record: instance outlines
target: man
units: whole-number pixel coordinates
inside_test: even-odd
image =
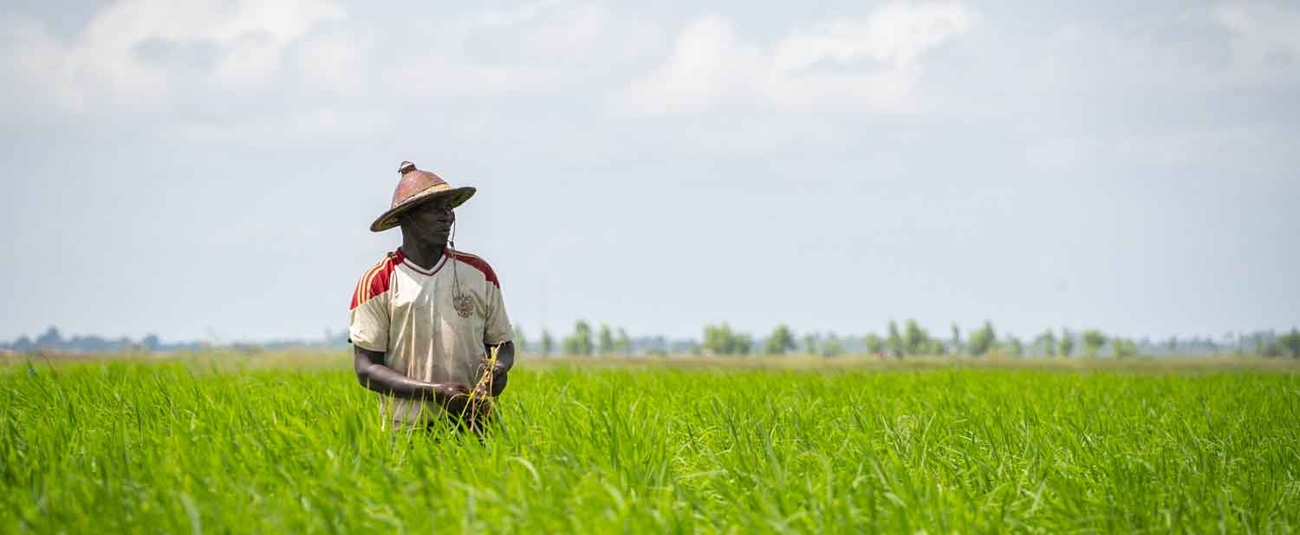
[[[366,271],[356,286],[350,307],[350,340],[354,347],[354,368],[360,384],[381,395],[382,413],[396,425],[431,425],[447,419],[476,428],[473,416],[484,407],[479,401],[502,394],[514,357],[511,328],[495,272],[482,258],[455,250],[449,244],[455,217],[454,210],[477,191],[471,187],[454,188],[433,173],[417,169],[413,163],[403,162],[398,170],[401,175],[390,208],[370,226],[375,233],[400,225],[403,244]],[[485,370],[491,348],[497,348],[497,359],[492,370]],[[491,387],[473,391],[481,383]],[[490,372],[490,382],[480,381]]]

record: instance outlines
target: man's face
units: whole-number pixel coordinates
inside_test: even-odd
[[[441,246],[446,244],[453,224],[455,220],[454,212],[445,202],[433,201],[419,206],[402,216],[400,224],[404,236],[417,239],[424,243],[435,246]]]

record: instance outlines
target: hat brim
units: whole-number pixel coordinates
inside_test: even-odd
[[[401,204],[388,210],[373,222],[370,228],[371,232],[380,232],[390,229],[399,225],[401,215],[417,207],[436,200],[445,199],[451,208],[456,208],[465,202],[476,193],[476,188],[467,186],[447,190],[423,192],[408,199]]]

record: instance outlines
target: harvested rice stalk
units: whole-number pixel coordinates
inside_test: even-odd
[[[467,406],[468,417],[466,421],[471,431],[482,432],[483,428],[494,409],[494,399],[491,394],[494,376],[493,371],[496,367],[500,345],[489,347],[489,352],[483,359],[481,365],[481,376],[471,392],[469,402]]]

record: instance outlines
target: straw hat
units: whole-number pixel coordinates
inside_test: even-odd
[[[475,187],[464,187],[454,188],[434,173],[417,169],[412,162],[404,161],[399,168],[401,177],[393,195],[390,209],[373,222],[370,228],[374,233],[390,229],[398,225],[401,215],[420,204],[437,199],[445,199],[450,207],[456,208],[476,193]]]

